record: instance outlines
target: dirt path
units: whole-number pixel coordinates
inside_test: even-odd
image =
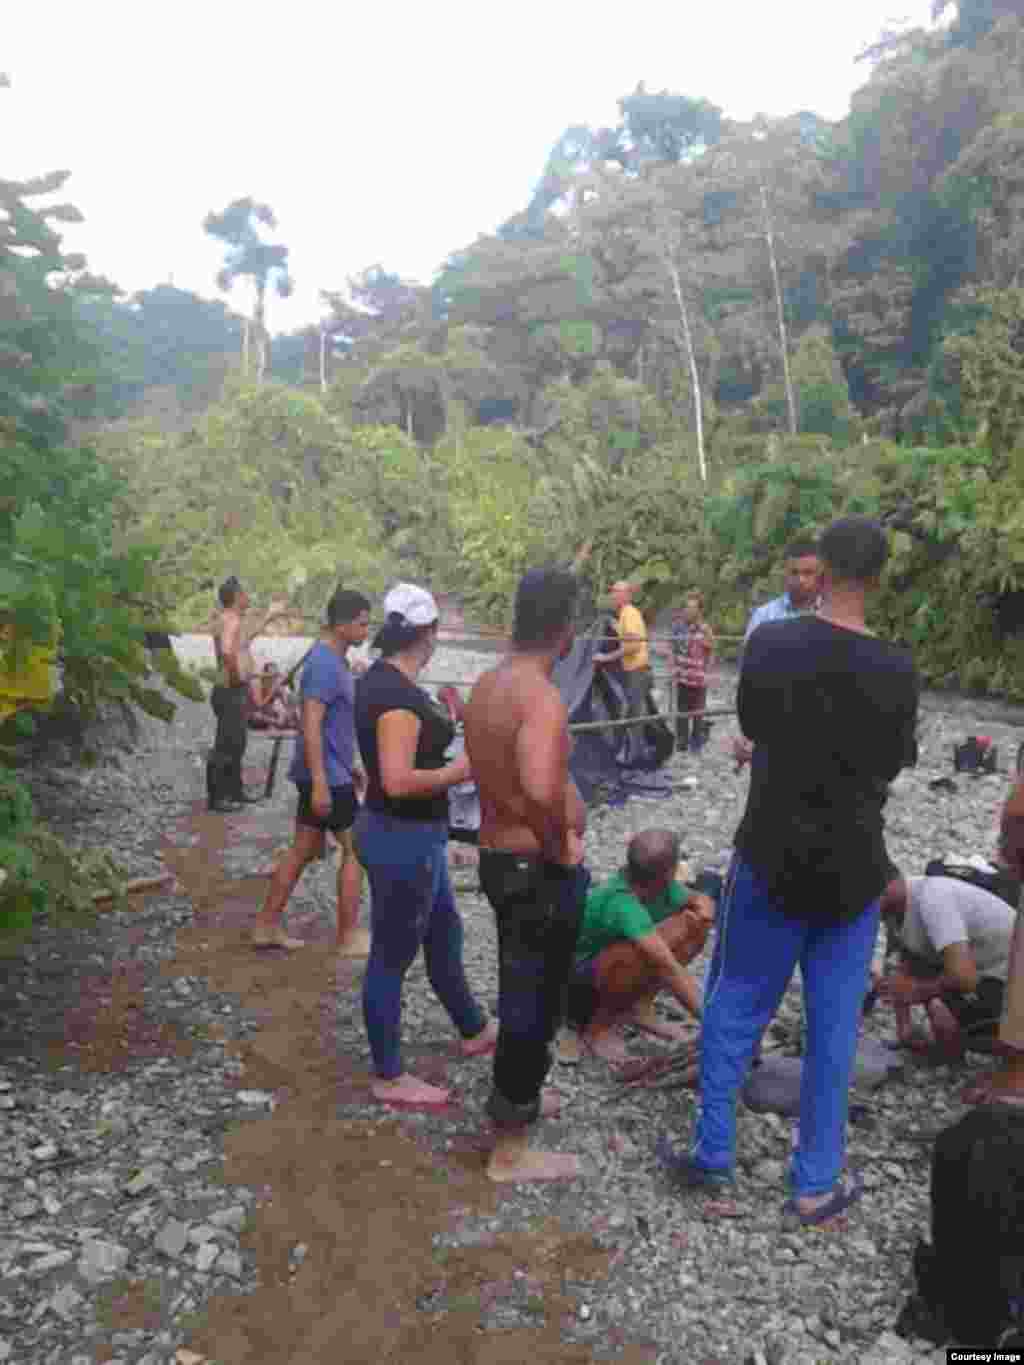
[[[233,1050],[245,1067],[244,1086],[272,1091],[278,1103],[269,1118],[236,1126],[226,1134],[225,1180],[266,1191],[241,1241],[257,1257],[262,1288],[253,1296],[215,1297],[191,1348],[221,1365],[318,1365],[329,1360],[356,1365],[417,1361],[425,1365],[536,1365],[616,1359],[628,1365],[652,1365],[654,1346],[608,1342],[611,1353],[595,1357],[589,1344],[566,1342],[562,1330],[577,1319],[579,1303],[566,1282],[604,1278],[609,1259],[595,1241],[546,1218],[531,1233],[494,1234],[476,1246],[438,1247],[463,1220],[499,1216],[504,1199],[485,1180],[481,1145],[462,1142],[440,1159],[411,1124],[387,1120],[338,1118],[339,1105],[369,1104],[368,1078],[337,1052],[334,1027],[337,1013],[358,1010],[359,965],[336,962],[322,923],[293,917],[290,926],[314,942],[307,950],[289,957],[255,955],[244,943],[250,919],[265,890],[265,876],[232,877],[229,865],[265,863],[282,834],[257,806],[231,819],[208,816],[199,804],[167,841],[164,857],[194,904],[195,921],[178,933],[177,954],[167,972],[205,978],[214,991],[231,993],[259,1027]],[[534,1325],[481,1330],[503,1301]]]

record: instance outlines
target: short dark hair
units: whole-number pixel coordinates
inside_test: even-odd
[[[647,885],[664,876],[675,868],[680,859],[680,845],[678,836],[667,829],[653,829],[639,832],[631,840],[627,849],[627,877],[632,884]]]
[[[242,589],[242,585],[236,575],[231,575],[223,582],[218,590],[218,598],[222,607],[231,607]]]
[[[564,630],[572,624],[577,600],[579,585],[575,575],[563,568],[546,567],[527,571],[520,580],[514,602],[513,642],[517,647],[539,649],[552,644]]]
[[[362,613],[370,611],[371,605],[368,599],[359,591],[338,588],[329,600],[326,613],[328,625],[335,626],[352,622]]]
[[[835,520],[821,537],[820,546],[821,557],[835,578],[845,582],[865,583],[879,576],[888,558],[889,549],[886,534],[878,522],[868,517],[851,516]]]
[[[784,554],[786,560],[808,557],[819,557],[819,545],[812,538],[806,537],[796,538],[787,545]]]
[[[410,647],[440,627],[438,619],[426,625],[411,625],[399,612],[391,612],[377,632],[371,644],[372,648],[379,650],[383,658],[387,658]]]

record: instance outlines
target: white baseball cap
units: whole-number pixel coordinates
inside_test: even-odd
[[[426,626],[438,620],[439,612],[436,601],[430,592],[424,588],[410,583],[399,583],[390,589],[384,599],[383,610],[386,617],[394,613],[402,617],[405,623],[414,626]]]

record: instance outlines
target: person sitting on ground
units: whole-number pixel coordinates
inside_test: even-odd
[[[365,784],[365,776],[357,760],[354,723],[355,681],[346,656],[350,647],[365,642],[368,631],[370,601],[357,591],[338,589],[327,605],[327,625],[306,659],[301,678],[302,721],[289,774],[298,791],[294,844],[274,869],[264,906],[253,931],[252,942],[255,948],[295,950],[305,945],[303,940],[286,935],[281,920],[290,897],[308,863],[324,856],[326,838],[333,833],[342,852],[337,881],[337,944],[342,956],[365,956],[369,946],[367,934],[357,926],[363,874],[354,854],[350,831],[358,809],[357,794]]]
[[[658,992],[666,987],[695,1020],[701,1017],[701,990],[695,978],[685,969],[702,951],[716,914],[713,900],[676,880],[680,856],[678,837],[666,829],[653,829],[637,833],[628,844],[626,867],[588,893],[576,949],[576,960],[570,983],[570,1016],[589,1051],[607,1061],[620,1062],[630,1058],[618,1025],[626,1021],[673,1042],[687,1037],[685,1026],[660,1019],[651,1007]]]
[[[448,714],[415,682],[437,649],[439,610],[431,592],[416,584],[398,583],[387,593],[383,605],[385,622],[372,643],[381,655],[359,681],[356,694],[356,730],[368,777],[366,798],[355,827],[356,846],[370,882],[372,947],[363,987],[364,1017],[375,1074],[371,1088],[375,1100],[392,1107],[439,1111],[450,1103],[450,1092],[404,1071],[401,1056],[402,993],[405,976],[422,947],[430,985],[460,1035],[463,1057],[483,1056],[495,1049],[498,1029],[476,1001],[466,979],[463,962],[464,930],[452,892],[447,853],[449,834],[449,790],[473,775],[466,754],[450,762],[446,757],[456,732]]]
[[[878,979],[878,998],[894,1006],[899,1040],[919,1050],[932,1050],[931,1040],[916,1037],[911,1027],[911,1006],[924,1004],[939,1056],[961,1060],[969,1043],[994,1041],[1004,1000],[1012,934],[1017,914],[1000,896],[955,877],[930,876],[895,877],[884,891],[879,908],[888,932],[900,943],[902,962],[896,971]]]
[[[250,687],[250,702],[251,708],[248,720],[250,728],[261,730],[298,728],[299,718],[291,691],[280,674],[275,662],[267,661],[260,672],[253,677]]]

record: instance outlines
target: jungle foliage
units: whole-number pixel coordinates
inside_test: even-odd
[[[88,275],[83,258],[63,252],[59,225],[77,220],[77,211],[71,204],[51,202],[68,178],[63,170],[25,182],[0,182],[0,660],[19,664],[33,647],[54,646],[61,679],[61,705],[85,718],[107,703],[133,706],[166,717],[174,711],[163,690],[151,685],[143,642],[146,626],[159,624],[165,608],[152,572],[158,552],[138,538],[119,535],[112,516],[118,491],[113,473],[91,448],[72,442],[71,429],[92,415],[104,370],[101,345],[81,320],[81,310],[100,307],[114,292],[107,282]],[[11,769],[33,720],[17,711],[0,729],[0,934],[20,926],[41,902],[79,906],[99,874],[111,871],[101,859],[90,864],[74,857],[35,824],[28,794]],[[169,680],[186,689],[189,682],[169,663]]]

